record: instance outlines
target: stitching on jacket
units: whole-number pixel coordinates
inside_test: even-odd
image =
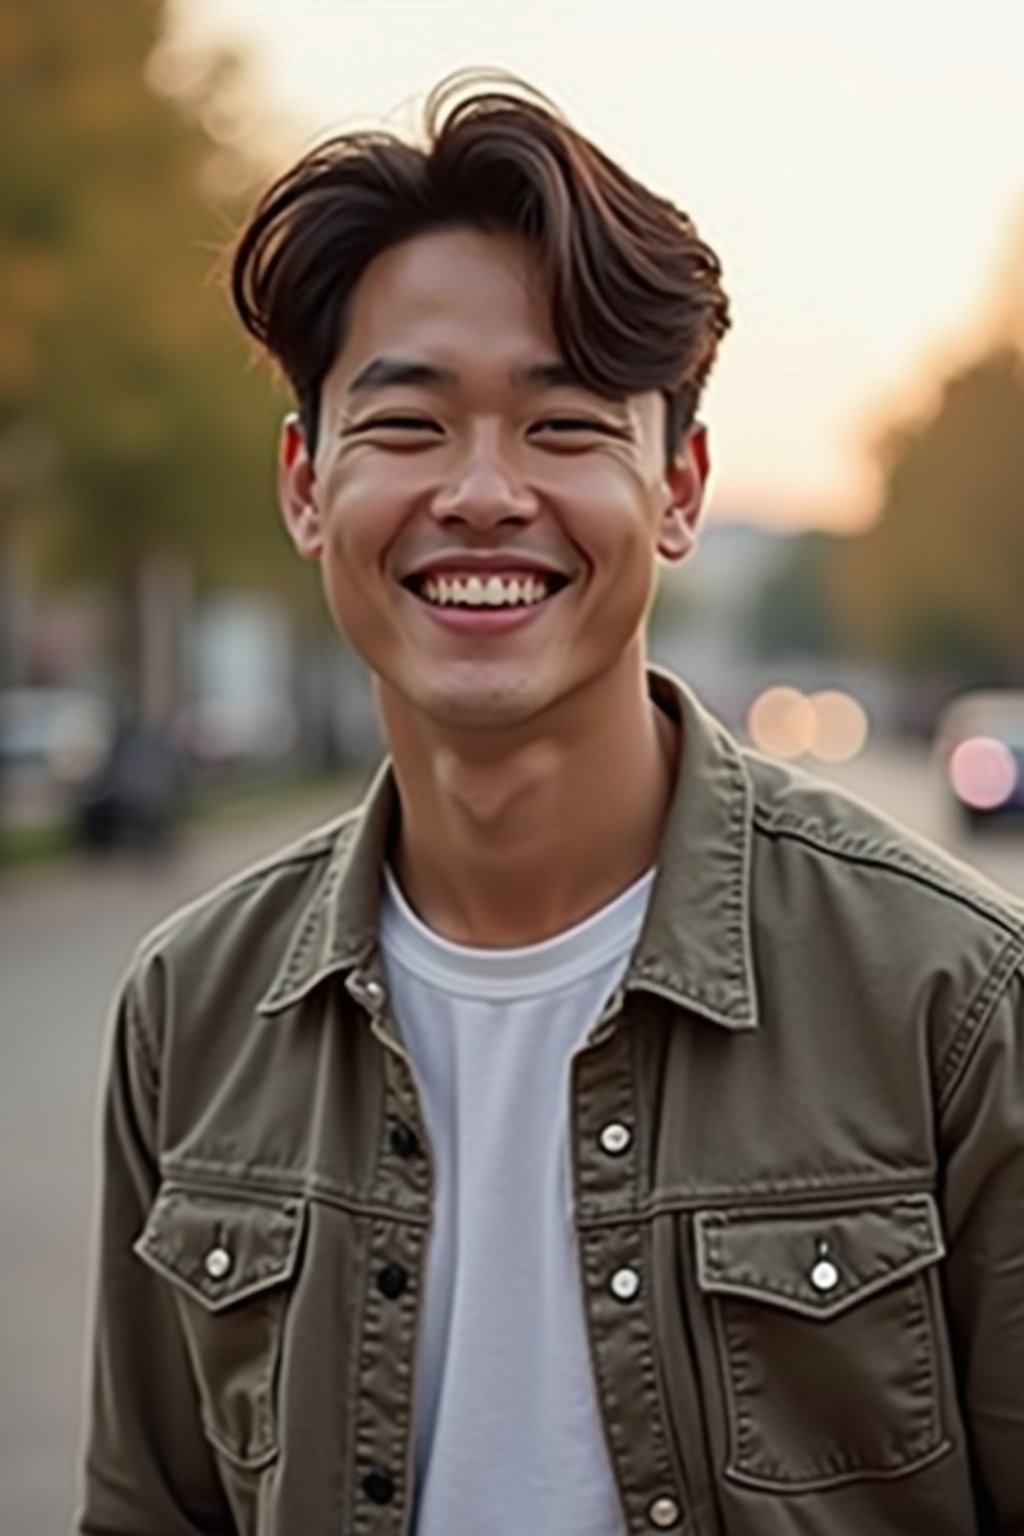
[[[349,1363],[347,1400],[352,1406],[352,1452],[350,1464],[348,1520],[344,1529],[352,1532],[365,1531],[367,1524],[367,1498],[362,1485],[365,1473],[376,1459],[374,1454],[377,1449],[371,1429],[367,1393],[359,1387],[368,1377],[368,1356],[372,1356],[375,1254],[378,1246],[376,1229],[382,1223],[376,1221],[367,1224],[361,1290],[359,1298],[359,1321]]]
[[[764,835],[796,841],[842,861],[882,869],[892,874],[904,876],[919,885],[989,918],[1018,939],[1024,939],[1024,915],[1017,911],[1012,897],[1008,896],[1005,904],[961,881],[956,871],[933,865],[892,843],[875,842],[861,833],[830,834],[791,812],[778,812],[755,800],[753,823]]]
[[[174,937],[191,917],[216,908],[221,901],[230,897],[243,896],[277,874],[330,860],[345,853],[354,835],[360,811],[358,807],[342,817],[311,833],[300,843],[277,853],[219,883],[196,899],[178,908],[150,930],[138,946],[138,957],[144,961],[150,958],[165,939]],[[317,895],[308,898],[316,903]]]
[[[640,1073],[638,1069],[640,1054],[640,1043],[638,1030],[631,1030],[626,1040],[626,1049],[633,1136],[633,1142],[630,1149],[632,1168],[630,1199],[631,1212],[635,1215],[642,1204],[644,1183],[643,1171],[647,1166],[648,1146],[640,1146],[641,1130],[642,1125],[646,1136],[647,1129],[640,1111],[639,1088]]]
[[[934,1239],[934,1232],[928,1211],[920,1209],[920,1202],[907,1198],[902,1200],[898,1198],[875,1205],[875,1209],[886,1215],[900,1206],[901,1224],[912,1232],[916,1230],[920,1238],[927,1240]],[[722,1236],[727,1230],[745,1230],[750,1224],[746,1210],[737,1212],[731,1207],[718,1214],[718,1219],[708,1225],[707,1232],[708,1238],[718,1244]],[[863,1214],[863,1207],[858,1207],[854,1214]],[[766,1219],[759,1216],[758,1221]]]
[[[294,939],[287,955],[287,964],[276,992],[281,995],[298,980],[306,966],[307,958],[318,942],[322,942],[326,931],[328,908],[340,881],[341,872],[337,856],[332,858],[328,864],[319,887],[309,904],[300,930]],[[339,847],[335,852],[339,854],[344,850]]]
[[[159,1060],[155,1045],[146,1031],[143,1011],[132,977],[127,984],[124,993],[124,1001],[128,1043],[134,1051],[146,1078],[144,1086],[149,1097],[151,1111],[155,1111],[158,1106],[160,1087]]]
[[[429,1224],[429,1214],[410,1205],[389,1204],[356,1195],[327,1179],[293,1170],[283,1170],[248,1162],[241,1174],[237,1166],[184,1158],[161,1161],[161,1174],[169,1183],[180,1184],[197,1193],[225,1194],[240,1198],[259,1198],[261,1194],[284,1195],[337,1208],[357,1217],[399,1220],[417,1226]]]
[[[948,1442],[941,1441],[940,1402],[931,1343],[931,1311],[925,1287],[917,1277],[907,1289],[905,1315],[899,1332],[916,1335],[922,1350],[918,1361],[924,1372],[929,1413],[927,1427],[905,1438],[902,1450],[892,1436],[875,1450],[873,1465],[866,1465],[862,1455],[855,1459],[844,1449],[835,1468],[799,1471],[789,1465],[794,1452],[788,1444],[768,1454],[758,1443],[759,1416],[749,1411],[744,1400],[751,1395],[737,1380],[737,1364],[742,1369],[743,1357],[751,1353],[749,1342],[736,1327],[735,1303],[725,1297],[732,1315],[720,1301],[714,1308],[716,1335],[729,1389],[729,1405],[737,1430],[728,1471],[741,1483],[770,1490],[807,1491],[836,1487],[852,1479],[903,1475],[922,1466],[941,1454]]]
[[[713,996],[710,989],[698,990],[685,983],[673,972],[660,965],[649,962],[635,966],[632,978],[651,982],[671,988],[671,995],[662,994],[669,1003],[678,1004],[679,997],[695,1005],[698,1010],[709,1012],[729,1021],[746,1019],[750,1016],[743,1005],[743,999],[722,1000]]]
[[[640,1352],[640,1370],[648,1399],[656,1405],[656,1410],[646,1428],[656,1444],[655,1459],[671,1469],[673,1485],[680,1489],[685,1487],[680,1464],[678,1449],[667,1429],[671,1419],[665,1392],[662,1373],[657,1369],[656,1358],[658,1330],[654,1315],[653,1286],[645,1286],[641,1301],[643,1324],[643,1346]],[[645,1274],[653,1275],[652,1235],[649,1227],[638,1232]]]
[[[982,981],[973,998],[968,999],[963,1018],[956,1027],[944,1058],[939,1065],[936,1081],[937,1108],[940,1112],[947,1106],[996,1010],[1007,994],[1010,985],[1024,958],[1024,941],[1010,939],[1004,946]]]
[[[837,1286],[836,1290],[820,1297],[808,1283],[801,1287],[788,1280],[762,1273],[751,1267],[729,1269],[717,1250],[710,1235],[706,1233],[705,1240],[710,1250],[714,1249],[709,1275],[727,1295],[729,1285],[750,1286],[760,1294],[783,1296],[798,1302],[818,1304],[815,1310],[825,1311],[835,1307],[836,1303],[860,1295],[868,1285],[876,1288],[888,1278],[908,1271],[908,1266],[923,1267],[924,1262],[934,1262],[938,1254],[924,1255],[916,1250],[894,1261],[879,1264],[865,1274],[859,1274]]]
[[[740,762],[734,764],[734,783],[732,814],[730,818],[730,832],[736,846],[742,849],[741,877],[731,885],[725,908],[729,925],[729,935],[740,958],[735,969],[729,972],[730,979],[742,985],[752,969],[752,957],[749,951],[749,926],[745,919],[750,894],[751,858],[753,843],[753,819],[752,812],[755,802],[752,783]]]
[[[800,1178],[689,1189],[681,1188],[665,1191],[642,1201],[635,1211],[603,1205],[592,1196],[577,1212],[580,1230],[619,1226],[640,1219],[679,1215],[687,1212],[713,1209],[727,1215],[740,1199],[745,1204],[761,1204],[767,1209],[782,1207],[784,1215],[803,1215],[809,1195],[838,1215],[857,1208],[863,1200],[876,1201],[883,1196],[906,1197],[913,1194],[934,1194],[936,1172],[930,1168],[911,1170],[905,1181],[869,1172],[844,1182],[830,1182]]]

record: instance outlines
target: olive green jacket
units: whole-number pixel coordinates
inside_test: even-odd
[[[572,1065],[570,1134],[575,1222],[592,1367],[626,1532],[713,1536],[1024,1536],[1024,909],[978,876],[850,798],[739,747],[669,674],[650,669],[651,693],[684,723],[680,775],[645,924],[625,976]],[[379,875],[396,802],[388,763],[360,808],[176,915],[142,945],[118,1003],[107,1099],[92,1398],[80,1532],[93,1536],[395,1536],[412,1530],[412,1405],[424,1262],[431,1222],[431,1153],[377,950]],[[487,1533],[487,1511],[472,1510],[464,1529]]]

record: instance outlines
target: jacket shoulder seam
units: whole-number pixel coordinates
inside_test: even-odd
[[[177,932],[190,917],[240,895],[282,873],[323,862],[345,851],[355,831],[361,808],[357,808],[313,832],[298,842],[278,851],[253,865],[229,876],[191,901],[177,908],[147,933],[137,946],[136,962],[144,962],[154,956],[163,942]]]
[[[124,999],[127,1044],[135,1052],[146,1079],[146,1088],[152,1103],[156,1102],[159,1096],[160,1073],[159,1068],[159,1051],[147,1025],[140,999],[132,976],[125,990]]]
[[[968,999],[945,1053],[937,1067],[936,1078],[936,1101],[940,1113],[947,1107],[966,1071],[980,1041],[1024,960],[1024,939],[1008,940],[986,973],[973,996]]]
[[[1024,943],[1024,916],[1015,912],[1011,901],[1005,904],[960,880],[956,875],[910,853],[905,854],[886,848],[856,834],[845,834],[840,842],[818,831],[798,818],[788,815],[781,816],[761,803],[755,803],[753,819],[757,830],[770,837],[798,842],[836,860],[865,867],[873,867],[903,878],[993,922],[1019,943]]]

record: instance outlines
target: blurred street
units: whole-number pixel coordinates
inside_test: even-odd
[[[178,853],[163,863],[126,860],[38,869],[0,879],[0,1203],[4,1232],[0,1261],[0,1381],[0,1531],[3,1536],[47,1536],[68,1530],[76,1492],[76,1459],[82,1395],[82,1339],[89,1305],[85,1292],[91,1225],[97,1127],[97,1084],[111,998],[136,942],[163,915],[335,813],[329,798],[323,797],[213,831],[208,826],[187,834]]]
[[[426,143],[473,90],[540,91],[700,234],[687,326],[645,217],[587,237],[586,291],[623,288],[613,304],[579,303],[573,262],[537,295],[570,362],[573,398],[665,395],[666,484],[698,450],[707,425],[712,471],[693,556],[661,559],[647,619],[649,658],[685,678],[695,693],[738,737],[834,780],[1024,898],[1024,139],[1018,131],[1024,5],[930,15],[926,57],[915,7],[859,6],[855,26],[838,28],[826,7],[751,8],[740,30],[720,8],[661,8],[642,70],[618,70],[624,32],[619,7],[588,7],[587,49],[579,48],[577,7],[467,0],[148,0],[143,6],[0,0],[0,1536],[68,1531],[77,1494],[98,1147],[98,1095],[112,998],[138,940],[168,913],[328,818],[346,810],[383,751],[378,640],[412,610],[369,560],[370,533],[351,543],[343,575],[366,616],[338,639],[332,538],[316,560],[298,559],[281,519],[306,457],[314,466],[331,360],[306,302],[307,285],[260,280],[230,249],[291,157],[360,123],[381,142]],[[537,508],[530,549],[567,575],[620,546],[566,514],[568,492],[589,500],[631,445],[599,441],[593,455],[562,438],[557,497],[546,478],[555,460],[537,452],[558,425],[513,394],[502,432],[474,428],[496,414],[480,355],[427,423],[466,447],[400,470],[403,506],[378,526],[389,570],[406,581],[435,543],[441,507],[494,517],[490,476]],[[344,315],[394,237],[381,221],[338,267],[324,265],[324,291]],[[520,200],[502,173],[464,220],[488,234],[519,228]],[[297,271],[319,283],[319,264],[336,258],[312,219]],[[300,406],[289,471],[274,472],[282,415]],[[370,493],[314,504],[325,517],[367,516]],[[476,58],[494,62],[445,84],[432,73]],[[546,216],[525,215],[521,233],[547,241]],[[674,89],[678,57],[695,59],[685,93]]]
[[[32,871],[0,881],[0,942],[2,1071],[0,1075],[0,1213],[3,1221],[3,1308],[0,1312],[0,1530],[4,1536],[46,1536],[68,1529],[75,1494],[81,1398],[83,1332],[89,1306],[85,1291],[94,1176],[96,1087],[110,998],[136,939],[167,911],[329,815],[336,809],[325,796],[233,825],[190,832],[176,857],[161,865],[119,863]],[[926,834],[940,839],[1002,884],[1024,897],[1024,832],[994,832],[972,842],[953,837],[940,781],[923,750],[876,747],[850,766],[834,770],[834,778]]]

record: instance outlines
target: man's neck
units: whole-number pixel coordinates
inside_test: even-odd
[[[561,737],[556,730],[518,746],[470,758],[443,740],[412,739],[394,720],[386,721],[402,812],[390,859],[406,897],[426,925],[450,941],[483,948],[519,947],[542,941],[590,917],[641,877],[655,862],[676,779],[680,746],[678,727],[635,686],[583,713],[585,727]]]

